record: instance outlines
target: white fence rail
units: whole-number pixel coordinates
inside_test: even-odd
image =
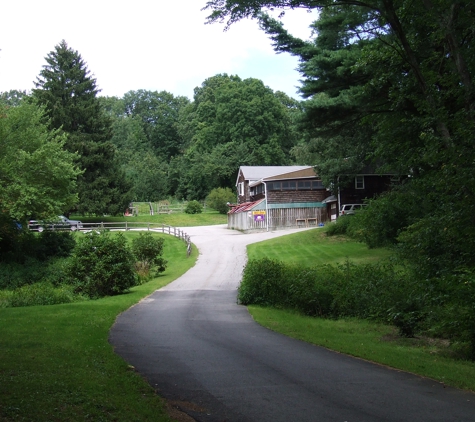
[[[128,231],[130,230],[139,231],[148,230],[146,231],[160,232],[171,235],[183,240],[187,246],[187,256],[191,255],[191,249],[192,249],[190,236],[186,234],[186,232],[178,228],[158,223],[132,222],[124,221],[126,222],[110,222],[88,223],[82,223],[82,227],[76,229],[76,226],[66,227],[63,225],[59,226],[51,225],[45,229],[47,230],[68,231],[81,231],[85,232],[93,230],[119,230]]]

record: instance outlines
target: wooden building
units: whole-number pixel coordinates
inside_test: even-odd
[[[348,183],[344,185],[339,184],[338,198],[339,210],[343,204],[362,204],[367,199],[374,198],[382,193],[391,189],[391,187],[400,183],[400,178],[393,174],[376,174],[367,170],[367,171],[357,175],[350,179]]]
[[[316,226],[329,220],[329,206],[323,202],[326,198],[330,196],[330,192],[323,186],[321,179],[317,176],[313,167],[309,166],[241,166],[238,174],[236,184],[239,203],[228,212],[228,228],[240,230],[247,232],[257,230],[273,230],[281,228],[305,226]]]

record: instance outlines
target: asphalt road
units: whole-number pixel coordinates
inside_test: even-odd
[[[246,308],[236,303],[236,292],[246,260],[245,245],[290,233],[288,231],[248,234],[228,230],[223,226],[185,228],[200,252],[197,264],[183,276],[145,299],[119,316],[110,333],[110,341],[116,352],[137,369],[163,397],[180,402],[182,410],[198,421],[260,422],[297,421],[379,422],[384,421],[475,421],[475,394],[448,388],[437,382],[340,354],[274,333],[256,324],[249,315]]]

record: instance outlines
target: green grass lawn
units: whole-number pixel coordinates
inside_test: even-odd
[[[186,247],[184,241],[165,235],[164,258],[168,260],[168,268],[161,276],[148,283],[133,288],[130,293],[98,300],[59,305],[0,309],[0,421],[169,421],[162,402],[148,383],[114,353],[108,341],[108,333],[118,314],[124,311],[144,297],[183,274],[195,263],[199,251],[194,247],[191,257],[186,258]],[[127,232],[128,239],[139,234]]]
[[[88,217],[76,215],[71,216],[72,219],[77,219],[85,223],[100,222],[120,222],[124,221],[133,222],[147,222],[159,224],[163,224],[174,227],[187,227],[213,225],[223,224],[227,224],[227,215],[220,214],[216,211],[208,210],[200,214],[173,213],[169,214],[141,215],[134,217],[126,217],[122,216],[114,217],[110,216],[106,217],[102,216],[96,217]]]
[[[367,263],[390,257],[391,251],[382,248],[376,249],[369,249],[363,244],[349,240],[341,236],[333,237],[326,237],[325,230],[320,228],[296,233],[262,242],[252,244],[247,247],[248,255],[249,259],[256,259],[265,258],[276,259],[285,262],[292,262],[304,266],[312,266],[322,264],[331,264],[342,263],[349,259],[355,263]]]
[[[355,356],[395,368],[432,378],[451,386],[475,391],[475,363],[457,359],[456,355],[448,343],[440,340],[421,338],[408,339],[399,337],[395,327],[376,323],[365,320],[333,320],[304,316],[291,311],[253,306],[248,306],[250,313],[258,323],[274,331],[340,352]],[[391,255],[391,251],[386,249],[369,249],[363,244],[352,241],[344,237],[326,237],[324,228],[301,232],[247,246],[249,259],[257,259],[265,257],[304,266],[312,266],[322,264],[337,264],[349,260],[355,263],[368,263],[387,258]]]

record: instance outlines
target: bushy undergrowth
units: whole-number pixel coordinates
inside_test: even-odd
[[[132,251],[136,260],[135,265],[135,269],[138,275],[140,283],[148,281],[152,274],[153,269],[156,275],[165,271],[167,262],[163,257],[163,249],[164,239],[155,237],[149,232],[145,233],[140,233],[138,237],[132,240]]]
[[[164,238],[153,237],[151,233],[141,234],[132,241],[132,248],[128,243],[126,238],[120,233],[112,235],[108,232],[81,234],[77,237],[69,232],[57,232],[47,231],[40,234],[26,233],[24,239],[21,235],[16,238],[18,245],[22,245],[25,239],[29,239],[28,250],[18,260],[15,254],[3,255],[0,261],[0,306],[5,307],[68,303],[75,300],[82,300],[86,297],[95,298],[124,293],[137,284],[149,281],[151,277],[165,271],[167,262],[163,257]]]
[[[54,286],[52,283],[45,281],[29,285],[25,285],[14,290],[6,290],[0,291],[0,307],[17,307],[26,306],[49,305],[74,302],[80,300],[85,300],[85,296],[77,295],[74,291],[74,286],[63,284],[59,286]]]
[[[457,281],[445,279],[424,279],[391,262],[372,264],[358,265],[348,262],[343,265],[326,265],[310,268],[304,268],[265,258],[249,261],[244,271],[242,283],[239,288],[239,301],[244,304],[254,304],[294,309],[306,315],[330,318],[354,317],[379,321],[395,325],[402,336],[411,337],[418,333],[446,338],[467,344],[470,358],[475,359],[475,310],[473,298],[475,297],[475,276],[470,273],[460,275]]]
[[[0,290],[7,289],[11,290],[26,285],[38,282],[48,275],[48,265],[42,262],[33,259],[29,259],[22,263],[14,262],[2,263],[0,266]]]

